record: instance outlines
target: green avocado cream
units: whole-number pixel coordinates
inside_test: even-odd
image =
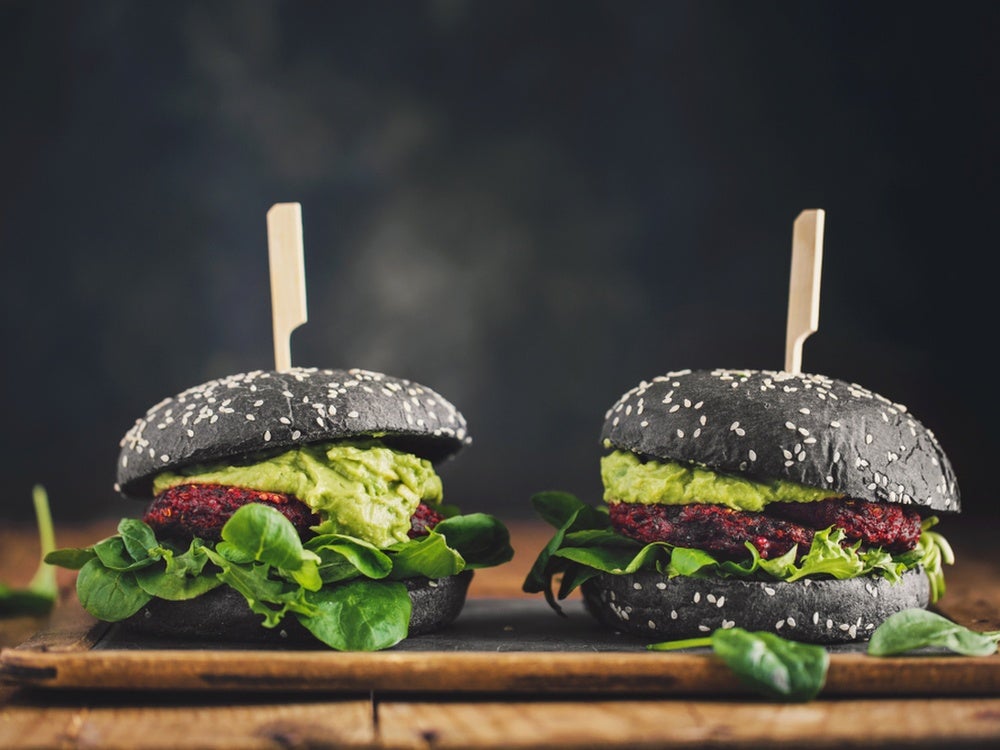
[[[771,502],[810,502],[841,495],[827,490],[810,487],[786,481],[758,482],[730,474],[718,473],[701,466],[676,462],[642,461],[635,454],[625,451],[615,451],[601,458],[601,474],[605,489],[604,498],[606,502],[627,502],[643,504],[681,505],[698,503],[723,505],[736,510],[758,511]]]
[[[389,448],[374,440],[311,445],[297,448],[252,465],[193,467],[180,473],[165,472],[154,479],[154,495],[176,485],[192,483],[240,486],[258,490],[291,494],[313,509],[328,526],[323,530],[361,538],[381,547],[408,540],[411,516],[421,501],[434,505],[442,501],[442,483],[428,460]]]

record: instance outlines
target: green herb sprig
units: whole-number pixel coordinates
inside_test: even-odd
[[[52,608],[57,598],[58,592],[55,569],[45,562],[45,556],[55,548],[55,535],[47,493],[42,485],[36,485],[33,489],[33,501],[41,549],[41,558],[35,573],[26,588],[18,589],[12,588],[0,583],[0,616],[27,615],[46,615]]]

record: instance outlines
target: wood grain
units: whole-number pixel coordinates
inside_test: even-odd
[[[272,703],[248,701],[234,705],[239,696],[233,696],[226,701],[213,704],[180,700],[173,705],[154,701],[141,706],[131,705],[127,698],[117,704],[94,705],[94,701],[67,701],[68,705],[8,706],[0,716],[0,748],[98,747],[107,750],[134,750],[190,748],[248,748],[327,747],[372,747],[376,741],[372,706],[369,700],[332,701],[293,703],[281,701]]]
[[[478,747],[536,748],[752,748],[949,747],[982,746],[1000,737],[1000,698],[936,701],[921,700],[829,701],[800,704],[718,701],[659,701],[637,700],[588,702],[583,710],[576,701],[488,703],[442,703],[384,702],[377,705],[382,746],[394,748],[467,748]]]
[[[453,693],[672,695],[749,695],[723,663],[708,654],[678,653],[398,652],[365,653],[236,651],[85,651],[74,653],[7,649],[0,673],[6,680],[36,687],[119,690],[223,690],[310,692],[406,691],[413,693],[447,691]],[[859,654],[834,654],[831,661],[823,696],[892,695],[1000,695],[1000,657],[959,658],[955,656],[874,658]]]

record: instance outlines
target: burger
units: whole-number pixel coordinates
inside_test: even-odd
[[[944,593],[943,565],[954,561],[948,542],[933,529],[940,515],[960,512],[960,498],[954,470],[935,436],[903,406],[859,385],[820,375],[771,371],[718,369],[667,373],[629,390],[607,411],[601,434],[604,504],[593,508],[564,493],[541,493],[532,499],[538,512],[560,529],[539,556],[523,587],[530,592],[543,591],[554,607],[579,586],[587,610],[601,622],[617,630],[657,640],[696,638],[723,627],[772,632],[794,640],[821,644],[865,640],[882,621],[898,610],[927,607]]]
[[[157,403],[135,422],[121,440],[115,488],[122,496],[146,502],[144,516],[122,520],[115,535],[87,548],[50,552],[49,562],[79,570],[76,589],[83,607],[100,620],[116,622],[132,634],[225,641],[322,644],[342,650],[378,650],[451,623],[462,611],[473,569],[505,563],[513,556],[506,527],[494,517],[479,513],[462,515],[443,502],[443,486],[435,468],[470,442],[464,416],[442,395],[418,383],[371,371],[296,368],[286,371],[254,371],[212,380]]]

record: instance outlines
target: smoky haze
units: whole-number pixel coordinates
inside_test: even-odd
[[[992,251],[997,159],[998,5],[965,5],[926,13],[911,4],[682,2],[437,2],[4,3],[0,8],[0,191],[0,243],[5,261],[3,390],[7,395],[3,470],[8,479],[3,518],[29,518],[31,484],[47,486],[58,521],[139,512],[112,492],[119,438],[149,405],[211,377],[273,366],[265,216],[273,202],[299,201],[303,211],[309,322],[292,336],[292,362],[304,366],[369,368],[416,380],[444,394],[465,413],[474,443],[441,469],[447,502],[512,518],[531,517],[530,495],[558,488],[599,499],[598,437],[606,408],[640,380],[681,367],[782,367],[792,221],[801,209],[820,207],[828,212],[819,331],[805,345],[804,369],[858,382],[905,405],[936,433],[955,464],[968,513],[993,514],[985,475],[995,449],[996,405],[974,373],[991,344],[992,283],[978,264]]]

